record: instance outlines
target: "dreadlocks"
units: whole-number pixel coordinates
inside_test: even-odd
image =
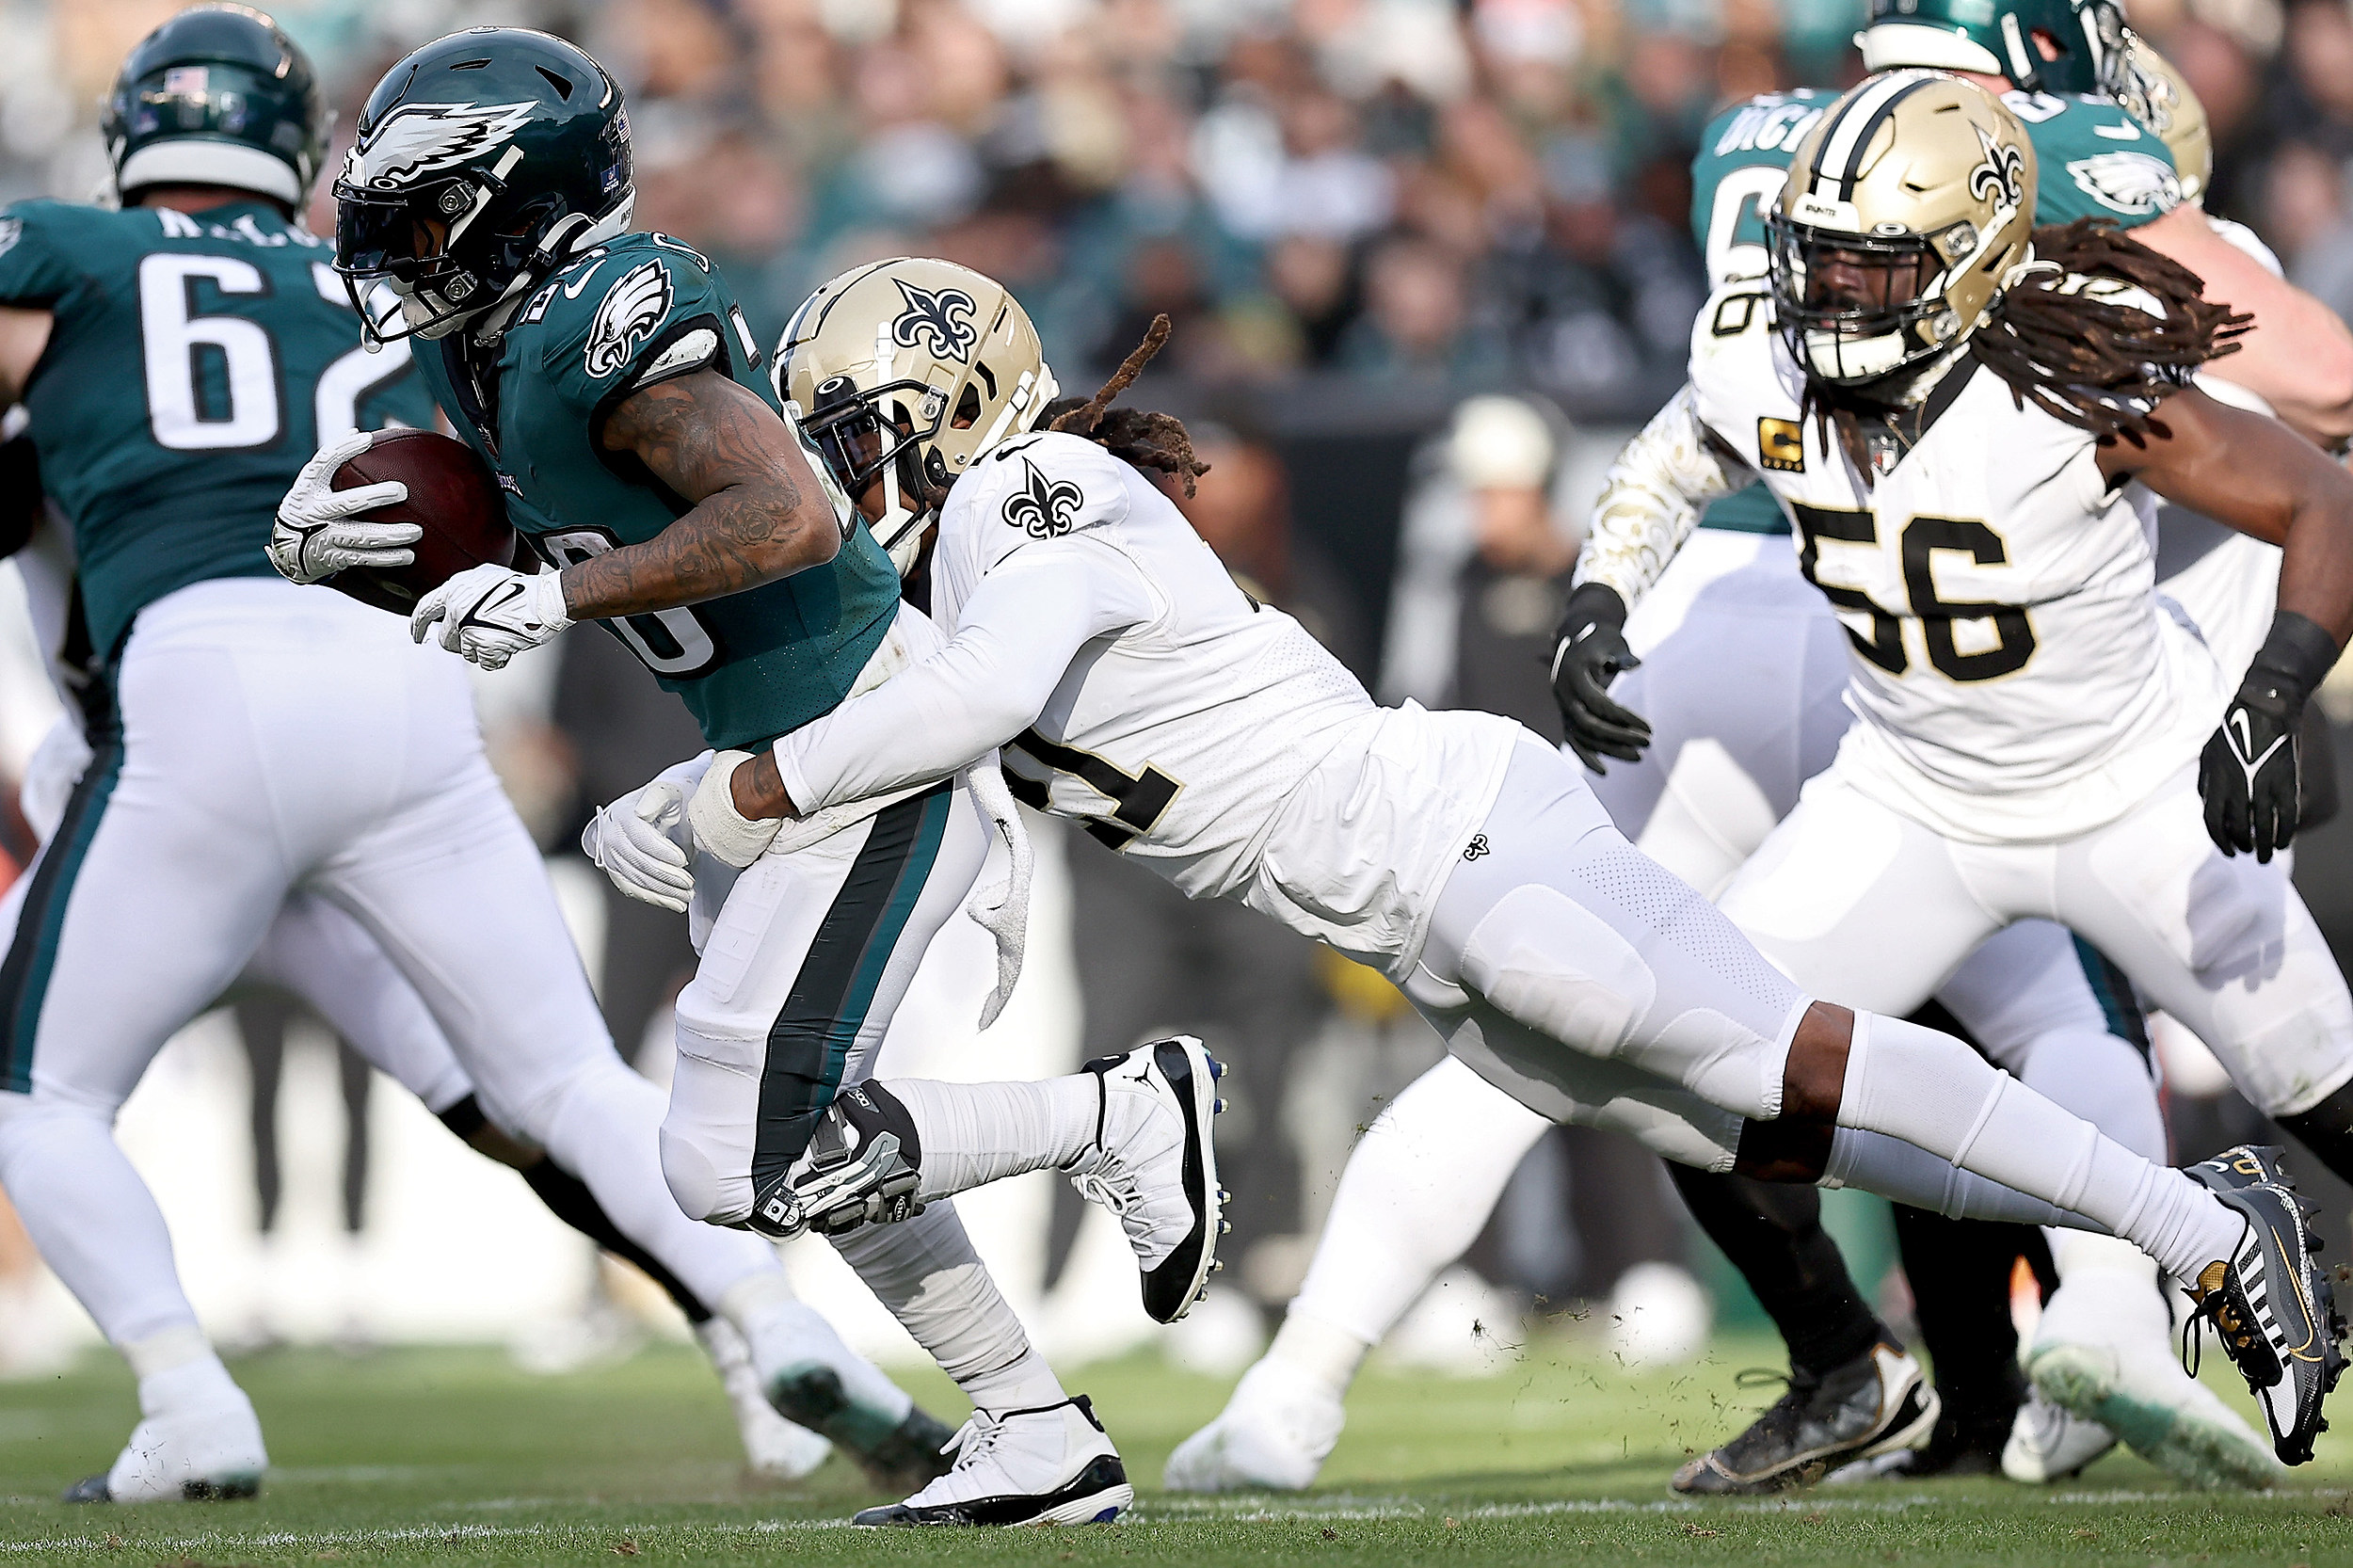
[[[2253,317],[2202,298],[2202,280],[2184,266],[2130,238],[2109,219],[2084,218],[2033,231],[2034,264],[2026,276],[2010,285],[1970,343],[1974,357],[2009,385],[2020,408],[2030,399],[2044,411],[2096,437],[2104,445],[2121,438],[2140,447],[2149,433],[2168,433],[2153,414],[2158,402],[2183,387],[2202,362],[2237,351]],[[2115,279],[2143,291],[2164,308],[2163,317],[2088,293],[2087,279]]]
[[[1195,495],[1195,478],[1210,467],[1197,458],[1183,424],[1172,416],[1156,411],[1110,408],[1115,399],[1131,384],[1170,338],[1172,328],[1167,315],[1157,314],[1144,339],[1091,399],[1060,398],[1041,412],[1048,429],[1088,438],[1136,468],[1177,476],[1189,500]]]

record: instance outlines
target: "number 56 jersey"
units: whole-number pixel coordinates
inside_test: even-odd
[[[1805,377],[1769,321],[1769,303],[1752,282],[1720,291],[1695,323],[1690,377],[1698,418],[1761,477],[1792,522],[1801,571],[1835,607],[1853,653],[1848,701],[1864,722],[1850,729],[1835,766],[1868,795],[1957,840],[1993,843],[2070,838],[2114,820],[2196,756],[2224,706],[2222,676],[2200,638],[2163,608],[2155,592],[2149,495],[2137,486],[2108,487],[2091,436],[2029,405],[2021,409],[2007,384],[1966,353],[1901,426],[1863,418],[1859,471],[1832,422],[1804,409]]]
[[[92,646],[109,654],[143,607],[175,590],[215,577],[275,577],[264,552],[279,501],[317,447],[356,428],[429,423],[433,406],[400,353],[368,354],[326,243],[285,219],[268,201],[239,200],[193,215],[156,209],[116,211],[46,200],[18,202],[0,215],[0,304],[51,312],[51,336],[23,392],[45,491],[72,521]]]

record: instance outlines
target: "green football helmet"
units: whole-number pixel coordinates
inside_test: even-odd
[[[2097,95],[2107,91],[2108,57],[2123,33],[2122,10],[2113,0],[1872,0],[1869,25],[1857,39],[1867,70],[1874,72],[1901,66],[1998,74],[2025,91]],[[2035,40],[2039,33],[2056,49],[2057,58],[2045,59]]]
[[[397,62],[372,91],[356,126],[356,139],[334,188],[338,203],[335,266],[360,303],[364,287],[380,280],[399,300],[402,324],[395,327],[387,312],[360,311],[376,339],[439,338],[528,290],[568,257],[629,229],[633,206],[631,146],[621,90],[598,61],[567,41],[523,28],[480,27],[436,40]]]
[[[145,187],[160,184],[206,184],[252,191],[297,209],[304,203],[325,156],[329,119],[311,63],[269,16],[242,5],[221,4],[184,10],[153,30],[130,52],[105,102],[102,128],[119,194],[128,201]]]

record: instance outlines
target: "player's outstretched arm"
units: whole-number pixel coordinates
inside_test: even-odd
[[[1689,536],[1706,504],[1736,491],[1754,476],[1706,427],[1697,410],[1693,390],[1688,383],[1621,452],[1609,470],[1576,568],[1575,583],[1558,632],[1550,677],[1570,745],[1593,773],[1605,772],[1604,756],[1636,762],[1652,737],[1647,722],[1606,695],[1616,676],[1640,664],[1622,634],[1627,614]]]
[[[2217,231],[2201,208],[2185,204],[2164,217],[2132,232],[2132,238],[2187,267],[2201,279],[2203,296],[2253,315],[2254,325],[2236,352],[2213,363],[2209,373],[2252,391],[2270,404],[2282,421],[2313,440],[2331,446],[2353,436],[2353,329],[2313,296],[2285,281]]]
[[[760,396],[720,373],[707,369],[641,389],[608,415],[600,440],[606,451],[629,454],[693,508],[645,543],[618,548],[566,568],[562,580],[566,607],[572,618],[610,618],[671,609],[754,588],[833,559],[841,543],[840,523],[785,423]]]
[[[2165,400],[2145,449],[2116,442],[2101,450],[2100,466],[2114,483],[2136,476],[2162,495],[2283,549],[2278,606],[2271,631],[2201,759],[2200,781],[2210,835],[2228,855],[2250,851],[2262,861],[2291,842],[2299,818],[2299,774],[2297,737],[2305,703],[2329,671],[2353,627],[2353,475],[2279,422],[2234,408],[2190,389]]]

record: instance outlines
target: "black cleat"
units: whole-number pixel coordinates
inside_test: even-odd
[[[1209,1277],[1222,1267],[1216,1256],[1227,1194],[1218,1186],[1212,1122],[1221,1105],[1214,1085],[1225,1070],[1193,1036],[1179,1035],[1142,1045],[1129,1051],[1087,1062],[1081,1069],[1098,1080],[1098,1118],[1096,1137],[1086,1152],[1065,1168],[1080,1195],[1108,1208],[1119,1219],[1139,1261],[1144,1306],[1152,1320],[1166,1324],[1180,1320],[1206,1293]]]
[[[2292,1465],[2309,1462],[2316,1434],[2327,1428],[2321,1405],[2344,1370],[2345,1320],[2337,1312],[2329,1274],[2315,1259],[2304,1210],[2276,1161],[2277,1152],[2242,1146],[2188,1169],[2245,1221],[2247,1228],[2230,1257],[2208,1264],[2189,1289],[2196,1307],[2185,1325],[2185,1361],[2194,1373],[2201,1323],[2213,1321],[2225,1350],[2262,1406],[2281,1462]],[[2255,1179],[2248,1173],[2250,1166],[2277,1179]]]
[[[1913,1447],[1931,1432],[1941,1407],[1915,1360],[1899,1348],[1881,1341],[1861,1357],[1820,1376],[1794,1371],[1786,1393],[1730,1442],[1684,1464],[1670,1481],[1674,1492],[1695,1495],[1760,1494],[1812,1482],[1844,1465]]]

